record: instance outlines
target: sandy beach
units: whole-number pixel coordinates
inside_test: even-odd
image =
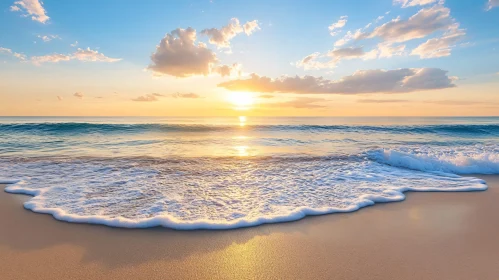
[[[489,188],[486,192],[436,193],[408,193],[406,201],[398,203],[377,204],[354,213],[311,217],[295,222],[224,231],[178,231],[160,228],[148,229],[122,229],[91,225],[61,222],[48,215],[38,214],[23,209],[22,202],[30,197],[0,193],[0,279],[13,279],[467,279],[497,279],[499,272],[499,203],[499,176],[479,176],[487,181]]]

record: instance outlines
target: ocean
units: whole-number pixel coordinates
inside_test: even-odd
[[[7,184],[6,192],[33,195],[23,206],[35,212],[48,213],[62,221],[101,224],[117,227],[139,228],[160,226],[177,229],[227,229],[298,220],[306,216],[355,211],[379,202],[402,201],[406,191],[482,191],[488,189],[485,181],[472,177],[481,174],[499,174],[499,117],[467,118],[387,118],[375,117],[329,118],[295,117],[285,118],[241,117],[224,118],[118,117],[0,117],[0,183]]]

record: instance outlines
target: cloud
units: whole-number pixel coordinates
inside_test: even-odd
[[[152,63],[146,68],[150,70],[156,75],[169,75],[182,78],[199,75],[208,75],[212,73],[216,73],[225,76],[238,71],[239,64],[227,65],[218,65],[218,60],[216,54],[211,50],[207,48],[206,44],[200,42],[196,44],[196,30],[190,27],[186,29],[178,28],[172,31],[165,36],[157,47],[155,52],[151,56]]]
[[[200,32],[200,33],[209,37],[209,42],[219,48],[230,48],[230,41],[238,34],[243,32],[248,36],[258,29],[260,29],[259,24],[257,20],[247,22],[242,26],[237,18],[233,18],[229,21],[228,25],[224,26],[220,29],[215,28],[205,29]]]
[[[400,103],[423,104],[433,104],[437,105],[456,106],[464,106],[475,105],[486,104],[490,106],[491,102],[486,102],[467,100],[430,100],[418,101],[414,101],[399,99],[362,99],[357,101],[359,103],[377,103],[375,104],[384,103]]]
[[[59,96],[57,96],[58,101],[62,101],[63,99],[63,97]]]
[[[38,0],[21,0],[14,2],[14,3],[10,8],[11,11],[16,12],[25,12],[24,16],[31,16],[31,20],[37,21],[41,23],[46,23],[49,19],[49,18],[46,14],[45,10],[42,5],[42,2]]]
[[[348,16],[341,16],[339,20],[336,22],[331,24],[328,28],[330,32],[330,35],[333,36],[337,35],[346,24],[348,20]]]
[[[398,45],[395,45],[391,43],[380,43],[377,45],[377,49],[375,49],[373,55],[376,54],[378,58],[388,58],[394,56],[398,56],[403,55],[405,50],[406,46],[402,44]]]
[[[409,102],[408,100],[396,99],[361,99],[356,102],[361,103],[402,103]]]
[[[258,96],[258,98],[261,98],[268,99],[276,97],[273,95],[266,94]]]
[[[284,102],[267,103],[261,104],[265,107],[278,108],[288,107],[300,109],[308,109],[321,108],[325,108],[326,106],[315,103],[327,101],[326,99],[318,98],[316,98],[300,97],[293,100]]]
[[[35,56],[30,59],[32,63],[36,65],[40,65],[44,63],[56,63],[61,61],[65,61],[76,60],[87,62],[116,62],[121,60],[121,58],[117,59],[118,58],[110,58],[101,53],[97,51],[91,50],[90,48],[82,49],[78,48],[78,50],[73,53],[68,55],[62,54],[53,54],[41,56]]]
[[[243,26],[243,29],[246,35],[250,35],[257,30],[260,30],[259,24],[258,20],[252,20],[254,21],[250,21],[246,22]]]
[[[158,94],[145,94],[147,95],[140,96],[136,98],[132,99],[132,101],[145,102],[151,102],[158,101]]]
[[[362,70],[336,81],[325,79],[321,77],[306,76],[302,77],[297,76],[293,77],[283,76],[277,79],[273,79],[255,74],[251,74],[250,79],[240,79],[228,81],[218,84],[219,87],[234,91],[247,91],[267,93],[278,93],[317,94],[321,93],[326,94],[352,94],[375,93],[401,93],[439,89],[455,87],[453,83],[455,78],[447,76],[447,71],[436,68],[405,68],[394,70]]]
[[[346,48],[336,48],[329,52],[328,53],[327,55],[334,58],[340,58],[338,59],[345,58],[356,58],[361,57],[365,54],[362,47],[348,47]]]
[[[36,56],[30,58],[30,59],[32,63],[36,65],[40,65],[44,63],[56,63],[62,61],[67,61],[71,60],[71,57],[67,55],[61,54],[50,54],[52,55]]]
[[[235,63],[231,65],[224,65],[214,66],[211,68],[211,72],[221,74],[219,75],[223,77],[235,75],[240,76],[241,72],[241,65],[237,63]]]
[[[181,98],[194,99],[201,98],[198,94],[190,92],[188,93],[180,93],[179,92],[169,95],[174,98]]]
[[[81,99],[83,99],[84,95],[84,94],[80,92],[77,92],[72,95],[75,97]]]
[[[499,0],[488,0],[487,6],[487,10],[490,10],[495,7],[499,7]]]
[[[313,69],[334,68],[340,61],[346,59],[363,58],[366,53],[364,52],[362,47],[349,47],[345,48],[336,48],[330,51],[326,55],[322,55],[317,52],[309,55],[305,57],[301,60],[295,63],[298,68],[302,67],[306,70]],[[324,60],[325,57],[327,61],[320,61],[319,59]]]
[[[443,0],[394,0],[393,3],[396,4],[401,5],[403,9],[404,8],[415,6],[420,6],[432,4],[437,2],[438,1],[439,1],[442,5],[444,1]]]
[[[97,52],[99,51],[91,50],[90,48],[84,49],[78,48],[76,52],[73,53],[73,59],[79,60],[82,61],[87,61],[112,62],[116,62],[122,60],[121,58],[111,58],[106,56],[102,53]]]
[[[75,43],[69,45],[72,47],[76,47],[78,45],[78,41],[75,41]]]
[[[424,59],[448,56],[451,54],[451,48],[460,40],[466,35],[465,31],[463,29],[459,29],[459,24],[455,23],[441,38],[433,38],[428,40],[412,50],[411,55],[417,55]]]
[[[41,39],[42,39],[43,42],[49,42],[54,39],[62,39],[57,35],[38,35],[37,37]]]
[[[366,36],[363,32],[364,29],[358,29],[354,32],[348,31],[343,38],[340,39],[335,42],[334,45],[336,47],[340,47],[344,45],[353,40],[359,40],[364,37]],[[369,25],[365,27],[369,27],[371,25]]]
[[[12,54],[12,50],[7,48],[1,47],[0,48],[0,53],[3,53]]]
[[[368,33],[359,34],[357,39],[371,38],[378,37],[388,42],[403,42],[415,39],[423,38],[439,30],[447,30],[453,25],[455,21],[450,15],[450,10],[444,6],[436,5],[429,8],[422,9],[405,21],[399,18],[394,19],[376,28],[372,32]]]
[[[194,99],[201,98],[198,94],[190,92],[189,93],[185,93],[175,92],[177,93],[169,94],[164,94],[154,93],[148,94],[132,99],[132,101],[146,102],[150,102],[159,101],[159,97],[181,98],[188,99]]]
[[[27,57],[26,56],[26,55],[20,53],[14,52],[11,49],[7,48],[0,47],[0,54],[5,54],[10,55],[22,61],[25,61]]]
[[[333,68],[337,65],[336,64],[333,60],[333,62],[329,61],[326,62],[318,61],[319,58],[324,57],[319,52],[315,52],[305,57],[299,61],[295,62],[295,66],[299,68],[304,68],[305,70],[318,69],[329,68]]]

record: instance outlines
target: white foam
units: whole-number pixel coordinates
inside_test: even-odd
[[[447,172],[457,174],[499,174],[499,149],[495,146],[488,147],[480,146],[474,146],[466,147],[455,148],[457,147],[448,148],[423,147],[413,148],[387,149],[373,151],[369,153],[370,157],[380,162],[393,166],[406,168],[423,171],[438,172]]]
[[[339,212],[351,212],[378,202],[403,201],[405,191],[470,191],[485,190],[487,186],[483,180],[443,174],[426,173],[397,168],[370,161],[359,161],[344,159],[325,160],[316,158],[306,159],[239,159],[235,158],[215,159],[196,159],[162,160],[156,159],[94,159],[64,160],[50,159],[14,160],[0,159],[0,176],[20,179],[1,181],[11,184],[6,188],[6,192],[27,194],[35,196],[23,205],[34,212],[52,214],[56,219],[71,222],[102,224],[115,227],[149,227],[160,226],[184,230],[197,229],[224,229],[253,226],[261,224],[299,220],[308,215],[318,215]]]

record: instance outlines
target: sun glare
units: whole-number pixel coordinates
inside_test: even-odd
[[[230,92],[228,96],[228,101],[235,106],[235,109],[240,110],[245,110],[249,109],[254,102],[254,98],[252,93],[246,92]]]

